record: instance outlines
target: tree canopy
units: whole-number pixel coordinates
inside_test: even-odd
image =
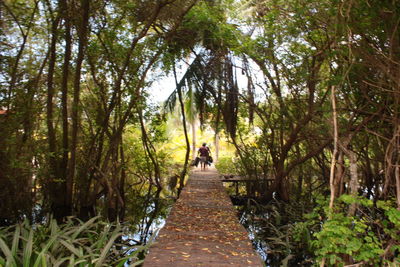
[[[182,188],[190,159],[190,150],[196,145],[195,126],[198,119],[202,130],[211,128],[216,148],[220,139],[234,146],[234,153],[220,157],[218,167],[260,181],[256,191],[262,202],[256,216],[272,214],[271,207],[282,207],[282,221],[272,224],[265,222],[260,227],[268,230],[258,232],[261,239],[276,238],[278,231],[285,231],[289,241],[286,246],[272,243],[277,261],[301,264],[317,263],[335,266],[360,263],[376,265],[399,264],[400,190],[400,13],[400,2],[396,0],[319,0],[145,0],[5,0],[0,2],[0,225],[10,225],[27,218],[33,220],[50,212],[59,223],[72,214],[84,220],[99,214],[111,221],[124,220],[130,207],[126,199],[147,189],[159,191],[168,186]],[[164,103],[153,103],[151,99],[156,82],[166,76],[174,76],[176,89]],[[171,155],[173,139],[169,133],[174,115],[181,124],[179,149],[186,157],[177,159]],[[267,179],[272,179],[272,185],[265,186]],[[190,136],[195,145],[190,148]],[[137,184],[146,184],[138,190]]]

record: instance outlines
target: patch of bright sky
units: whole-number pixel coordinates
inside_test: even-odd
[[[150,73],[149,78],[153,81],[151,85],[147,90],[149,96],[148,101],[153,104],[161,104],[166,101],[176,88],[175,80],[172,72],[166,74],[161,68],[157,68]],[[264,78],[260,70],[256,64],[251,61],[250,60],[249,65],[252,75],[253,82],[255,87],[256,100],[265,99],[265,92],[260,88],[265,88]],[[246,90],[248,85],[248,79],[245,73],[242,72],[243,68],[243,64],[242,60],[238,57],[234,57],[233,61],[239,89],[242,91]],[[178,82],[187,70],[189,62],[180,60],[177,64],[177,76]],[[193,57],[188,61],[190,62],[194,59]]]
[[[172,94],[176,87],[175,85],[175,81],[173,76],[172,73],[170,74],[166,74],[158,75],[157,79],[156,79],[148,89],[149,97],[149,101],[154,104],[160,104],[166,100]],[[162,72],[162,70],[158,69],[159,72]]]
[[[151,85],[147,90],[149,96],[148,100],[154,104],[161,104],[168,99],[168,98],[173,92],[176,88],[176,84],[174,76],[172,70],[168,73],[161,69],[161,67],[157,67],[156,69],[152,71],[149,75],[151,81],[153,81]],[[176,72],[178,81],[180,80],[187,70],[189,66],[194,59],[193,55],[189,60],[181,60],[176,63]]]

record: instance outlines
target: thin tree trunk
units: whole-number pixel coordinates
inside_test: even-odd
[[[49,51],[50,56],[49,61],[47,80],[47,105],[46,103],[47,114],[46,118],[48,137],[49,153],[50,175],[50,179],[54,179],[57,172],[56,145],[56,137],[55,133],[53,119],[54,121],[53,105],[54,91],[54,74],[56,58],[56,46],[58,35],[57,31],[60,18],[58,17],[52,21],[51,36],[51,41]]]
[[[398,164],[395,169],[396,186],[396,193],[397,205],[397,209],[400,210],[400,169]]]
[[[71,148],[70,146],[71,155],[69,163],[67,183],[66,203],[67,207],[71,210],[72,206],[73,194],[73,185],[75,176],[76,156],[79,122],[79,106],[81,86],[80,84],[82,63],[83,63],[86,45],[87,43],[88,25],[90,4],[90,0],[81,0],[82,18],[81,25],[78,26],[79,41],[78,52],[76,63],[74,82],[74,90],[72,110],[72,125]]]
[[[59,3],[59,8],[65,23],[65,34],[64,38],[65,42],[64,53],[64,60],[62,70],[61,93],[62,124],[62,145],[61,149],[62,155],[61,161],[57,159],[57,164],[54,176],[50,182],[51,186],[50,190],[51,200],[51,209],[54,216],[60,223],[65,216],[69,215],[66,199],[66,184],[67,174],[68,152],[68,107],[67,109],[68,101],[68,90],[69,66],[71,55],[71,45],[72,41],[70,20],[69,18],[67,0],[61,0]],[[54,179],[61,180],[60,183]],[[52,124],[52,114],[50,118]],[[52,100],[52,96],[48,101]]]
[[[358,174],[357,161],[357,157],[355,152],[349,150],[348,152],[350,164],[349,168],[350,172],[350,184],[349,182],[350,190],[350,194],[354,197],[358,195],[359,182],[358,181]],[[350,216],[354,216],[357,207],[357,203],[352,203],[354,204],[351,204],[348,211],[348,215]]]
[[[120,203],[119,208],[119,213],[118,211],[119,218],[121,222],[124,221],[125,215],[125,207],[126,209],[125,200],[125,186],[126,176],[125,157],[123,145],[122,141],[121,139],[120,151],[121,171],[121,178],[119,184]]]
[[[185,137],[186,145],[186,151],[184,164],[180,177],[180,181],[178,189],[178,198],[184,186],[184,181],[187,171],[187,167],[190,154],[190,143],[187,130],[186,121],[185,109],[182,94],[181,88],[178,86],[178,82],[176,73],[175,64],[173,68],[173,69],[176,86],[181,110],[183,128]]]
[[[344,192],[344,184],[345,170],[344,166],[345,162],[344,161],[344,155],[343,151],[338,151],[338,154],[336,163],[334,183],[335,183],[335,197],[337,197],[341,196]]]
[[[335,197],[335,188],[336,190],[335,183],[335,171],[336,159],[338,151],[338,133],[337,112],[336,105],[335,90],[335,86],[332,86],[331,89],[332,114],[333,121],[334,135],[334,149],[332,155],[331,163],[330,176],[330,191],[331,189],[329,207],[332,210]]]
[[[215,154],[214,159],[215,157],[214,162],[216,163],[218,161],[219,157],[219,145],[220,147],[219,143],[220,139],[219,134],[217,131],[215,134]]]
[[[191,124],[192,134],[192,159],[195,159],[196,157],[197,147],[196,143],[197,135],[196,130],[197,132],[196,122],[195,118],[194,118]]]
[[[35,1],[35,6],[31,15],[30,18],[28,26],[26,32],[24,32],[21,26],[21,25],[13,12],[7,7],[6,3],[2,3],[6,8],[7,10],[15,20],[15,21],[20,29],[22,37],[22,43],[15,58],[15,63],[14,61],[13,67],[11,71],[11,76],[8,93],[8,99],[7,109],[10,110],[11,106],[11,99],[15,85],[17,81],[18,67],[23,54],[30,31],[32,27],[34,18],[37,10],[39,1]]]
[[[148,137],[145,127],[142,114],[142,110],[138,111],[138,112],[140,124],[141,125],[142,137],[143,145],[154,167],[155,177],[155,181],[157,188],[162,188],[162,186],[160,180],[161,173],[158,161],[155,154],[156,151]]]
[[[65,44],[64,59],[62,71],[62,76],[61,89],[62,95],[61,99],[62,117],[62,158],[60,167],[61,169],[61,179],[66,182],[67,169],[68,163],[68,151],[69,147],[68,130],[68,89],[69,71],[69,67],[71,56],[72,37],[71,34],[71,26],[68,9],[69,9],[68,5],[66,0],[60,1],[61,9],[64,13],[63,12],[63,16],[65,23]]]
[[[299,166],[298,183],[297,187],[297,191],[296,198],[298,202],[301,198],[302,193],[303,189],[303,166],[301,163]],[[302,157],[301,156],[300,149],[299,145],[296,145],[296,153],[298,158]]]

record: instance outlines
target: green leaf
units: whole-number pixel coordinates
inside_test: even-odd
[[[47,242],[41,251],[38,255],[38,256],[34,264],[34,267],[39,267],[41,263],[41,260],[45,259],[45,254],[53,244],[54,244],[58,237],[58,235],[54,233],[52,233],[52,235],[49,241],[47,241]],[[43,260],[42,263],[43,265]]]
[[[17,266],[17,265],[14,258],[12,253],[10,249],[1,237],[0,239],[0,248],[4,255],[5,255],[7,264],[5,265],[8,266]]]
[[[15,229],[15,231],[13,237],[12,245],[11,250],[13,256],[16,257],[17,253],[17,251],[19,244],[21,229],[20,225],[17,225]]]
[[[64,240],[60,240],[59,242],[65,247],[77,256],[79,257],[83,256],[82,255],[79,250],[80,249],[75,248],[72,244],[69,243]]]
[[[97,217],[94,217],[89,220],[83,224],[77,229],[79,230],[74,231],[73,236],[72,234],[72,239],[74,239],[84,230],[88,228],[89,228],[90,225],[93,225],[94,222],[99,219],[99,216],[95,216]]]
[[[100,257],[97,260],[95,267],[100,267],[103,263],[106,258],[106,257],[109,252],[109,251],[114,244],[114,241],[119,237],[123,234],[122,233],[118,233],[119,230],[117,226],[117,229],[116,229],[106,245],[102,250]]]
[[[28,239],[26,242],[23,255],[23,266],[25,267],[29,267],[31,263],[32,250],[33,242],[33,238],[34,234],[33,229],[30,229]]]

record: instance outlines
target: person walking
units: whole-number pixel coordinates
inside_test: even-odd
[[[205,142],[204,144],[203,142],[202,147],[199,148],[198,153],[198,154],[200,158],[200,162],[201,170],[205,170],[207,165],[208,160],[210,156],[211,152],[209,148]]]

